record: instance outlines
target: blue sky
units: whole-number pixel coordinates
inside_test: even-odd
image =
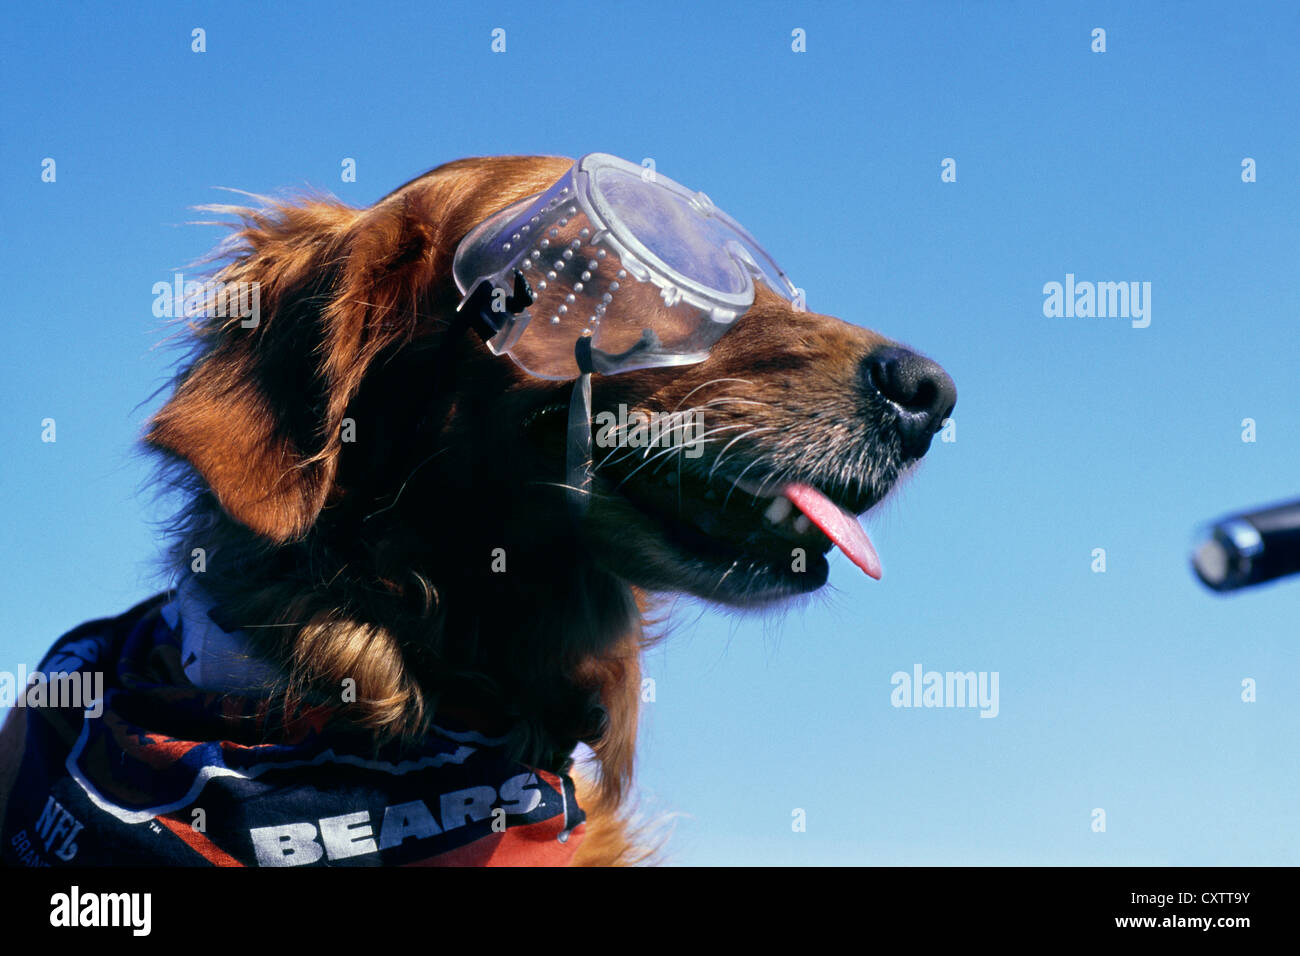
[[[1297,315],[1300,298],[1300,88],[1295,63],[1300,14],[1292,4],[743,4],[326,4],[313,8],[229,3],[10,9],[0,59],[0,214],[5,225],[0,486],[0,669],[32,666],[54,637],[85,619],[119,612],[156,589],[157,506],[135,443],[170,360],[149,291],[218,240],[187,207],[224,198],[218,185],[264,192],[313,184],[360,205],[446,159],[494,153],[617,153],[705,191],[753,232],[807,294],[810,308],[875,328],[939,359],[958,382],[957,441],[936,444],[917,474],[867,522],[886,572],[874,583],[837,555],[828,592],[776,616],[734,616],[680,601],[671,637],[646,662],[657,699],[645,707],[640,782],[647,811],[677,814],[669,855],[679,863],[1287,864],[1299,862],[1300,581],[1221,599],[1197,586],[1185,563],[1195,526],[1226,511],[1300,495]],[[892,673],[924,669],[999,672],[999,712],[891,707]],[[1043,285],[1077,280],[1151,282],[1151,326],[1138,330],[1121,318],[1045,318]],[[207,53],[190,52],[192,28],[206,29]],[[357,182],[339,181],[344,157],[357,160]],[[57,443],[40,442],[45,417],[57,420]],[[41,182],[43,158],[56,159],[57,182]],[[941,162],[956,160],[957,182],[940,182]],[[506,53],[490,52],[495,27],[506,29]],[[1257,182],[1241,182],[1244,157],[1256,160]],[[1257,702],[1240,700],[1244,678],[1257,681]],[[1257,442],[1242,442],[1242,419],[1256,420]],[[1091,52],[1095,27],[1106,29],[1106,53]],[[793,29],[806,30],[806,53],[791,51]],[[1090,570],[1097,547],[1107,549],[1106,573]],[[1106,832],[1092,832],[1092,809],[1106,810]],[[806,811],[806,832],[792,831],[793,810]]]

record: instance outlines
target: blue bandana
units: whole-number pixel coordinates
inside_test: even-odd
[[[231,689],[256,684],[262,664],[237,653],[238,640],[197,614],[183,588],[181,594],[159,595],[121,616],[84,624],[57,641],[19,703],[29,708],[25,752],[0,831],[0,862],[30,866],[99,865],[275,866],[330,865],[548,865],[569,863],[585,831],[570,777],[511,762],[500,739],[443,719],[423,741],[375,748],[340,730],[331,708],[315,708],[286,719],[266,696]],[[84,686],[103,691],[96,700],[68,700],[67,689]]]

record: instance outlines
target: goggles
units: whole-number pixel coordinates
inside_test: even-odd
[[[570,410],[569,485],[576,504],[584,505],[591,477],[590,375],[697,363],[708,357],[709,349],[753,303],[758,281],[801,308],[800,291],[748,233],[700,192],[694,192],[656,172],[604,153],[584,155],[547,190],[507,207],[473,228],[458,245],[452,265],[455,283],[493,354],[508,355],[530,375],[551,380],[577,379]]]

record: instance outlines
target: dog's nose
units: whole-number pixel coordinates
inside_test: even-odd
[[[918,459],[928,450],[933,435],[951,413],[956,401],[956,387],[951,377],[936,363],[914,352],[895,346],[876,349],[864,359],[862,365],[863,386],[870,392],[879,393],[893,405],[897,413],[897,425],[905,455]]]

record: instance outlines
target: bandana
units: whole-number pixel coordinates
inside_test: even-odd
[[[156,596],[117,618],[88,622],[61,638],[46,656],[18,703],[28,708],[25,752],[0,831],[0,862],[34,867],[104,865],[263,866],[408,865],[561,865],[569,863],[585,831],[571,778],[510,761],[504,742],[442,718],[420,743],[390,744],[378,750],[339,730],[331,708],[316,708],[286,720],[266,695],[237,693],[260,682],[265,666],[241,652],[238,632],[226,633],[198,608],[193,590],[182,587],[178,593]]]

